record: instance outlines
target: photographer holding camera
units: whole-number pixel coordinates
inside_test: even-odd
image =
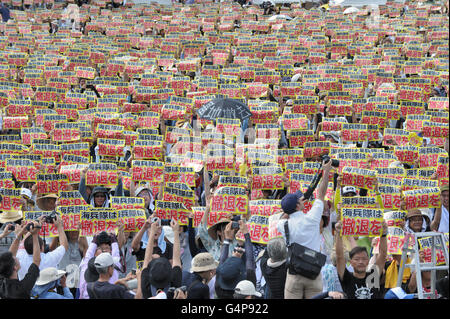
[[[0,299],[29,299],[30,297],[31,291],[37,280],[40,272],[39,268],[41,264],[41,253],[39,243],[39,232],[42,224],[38,221],[32,222],[33,227],[24,227],[24,224],[16,226],[17,236],[10,247],[10,250],[0,255]],[[21,239],[26,232],[29,232],[33,244],[32,261],[29,265],[23,265],[16,256]],[[19,271],[23,268],[25,268],[25,274],[22,279],[19,279]]]
[[[53,214],[49,216],[42,216],[38,219],[40,223],[46,222],[50,222],[54,223],[58,231],[60,245],[52,251],[45,253],[44,250],[44,241],[40,237],[38,238],[39,248],[41,252],[41,262],[40,269],[51,267],[57,267],[59,263],[68,249],[68,241],[63,226],[63,222],[60,216],[56,214]],[[34,247],[34,239],[30,236],[25,236],[24,241],[24,249],[19,249],[17,256],[22,266],[18,273],[19,280],[23,279],[29,266],[32,263]],[[29,227],[30,223],[25,227]]]
[[[289,243],[298,244],[316,252],[320,252],[320,225],[324,208],[324,201],[329,179],[329,174],[332,168],[333,161],[329,159],[324,159],[322,166],[322,179],[318,188],[317,196],[308,214],[303,212],[304,208],[305,198],[304,194],[299,191],[295,193],[285,195],[281,201],[281,205],[284,212],[277,225],[277,229],[286,239],[285,225],[287,222],[289,233]],[[285,292],[285,299],[308,299],[322,292],[322,278],[320,272],[313,280],[302,275],[293,272],[290,266],[286,277]]]
[[[153,250],[155,243],[153,240],[149,240],[146,247],[144,261],[142,271],[142,295],[144,299],[155,297],[161,293],[167,294],[169,287],[181,287],[182,280],[182,276],[180,246],[180,238],[179,240],[180,227],[177,221],[171,220],[170,226],[172,229],[174,234],[173,253],[173,258],[172,262],[163,256],[156,255]],[[155,238],[156,234],[161,231],[162,227],[158,220],[156,220],[151,222],[148,237],[151,238]]]
[[[54,267],[49,267],[41,271],[39,277],[36,282],[31,292],[32,299],[74,299],[74,297],[69,289],[66,285],[66,272],[62,270],[59,270]],[[58,291],[61,290],[61,293]]]

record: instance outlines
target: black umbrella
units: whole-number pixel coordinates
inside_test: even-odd
[[[241,121],[250,118],[252,114],[246,104],[240,101],[235,99],[223,98],[216,98],[206,103],[201,107],[197,111],[198,116],[203,119],[212,120],[216,120],[217,118],[240,119]]]

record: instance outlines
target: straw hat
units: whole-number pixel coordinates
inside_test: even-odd
[[[215,240],[217,240],[217,237],[216,230],[219,224],[226,223],[232,222],[231,221],[230,219],[225,217],[222,217],[219,219],[212,225],[208,228],[208,233],[211,238]]]
[[[42,194],[37,197],[36,202],[37,205],[40,209],[41,207],[42,200],[49,198],[53,198],[57,199],[59,198],[57,194],[52,193],[50,194]]]
[[[12,222],[18,221],[18,220],[23,218],[22,213],[22,211],[14,211],[12,212],[4,212],[0,214],[0,223],[5,224],[3,223]]]
[[[411,210],[407,212],[406,219],[407,220],[411,218],[412,217],[418,216],[422,216],[422,212],[418,209],[411,209]]]
[[[217,268],[218,264],[218,262],[214,260],[213,256],[209,253],[207,252],[203,252],[205,253],[200,253],[194,256],[192,260],[191,272],[200,272],[212,270]]]

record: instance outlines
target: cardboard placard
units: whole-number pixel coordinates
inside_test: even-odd
[[[342,223],[341,236],[359,236],[376,237],[380,236],[380,232],[382,231],[383,211],[379,209],[350,208],[349,208],[343,208],[341,211],[341,219]]]

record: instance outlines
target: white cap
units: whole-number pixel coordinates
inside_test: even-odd
[[[27,199],[31,200],[32,198],[32,194],[31,190],[30,190],[27,188],[21,188],[21,196],[25,196]]]
[[[94,264],[96,268],[105,268],[111,266],[116,263],[119,262],[120,258],[118,257],[113,257],[110,253],[104,252],[106,253],[102,253],[95,258]]]
[[[161,291],[161,292],[156,295],[156,296],[148,298],[151,299],[167,299],[167,296],[165,292]]]
[[[262,296],[261,293],[257,292],[252,282],[248,280],[243,280],[238,283],[235,288],[235,292],[241,295],[248,296],[255,296],[260,297]]]
[[[151,190],[149,189],[151,188],[146,185],[141,185],[143,186],[140,186],[136,189],[135,194],[135,196],[137,196],[144,190]]]
[[[357,192],[356,193],[356,188],[352,186],[344,186],[342,192],[342,194],[344,194],[352,192],[356,194]]]
[[[174,240],[174,233],[171,227],[169,226],[163,226],[164,236],[166,238],[173,244]]]

